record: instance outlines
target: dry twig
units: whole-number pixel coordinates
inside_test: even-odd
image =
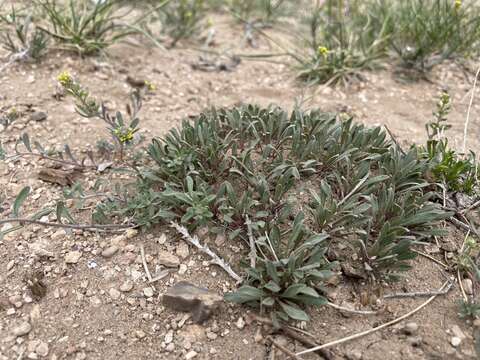
[[[269,336],[265,339],[268,340],[274,346],[290,357],[290,358],[298,360],[301,360],[301,358],[278,342],[271,336]]]
[[[196,235],[192,236],[185,227],[182,226],[175,222],[171,222],[169,225],[182,235],[183,239],[193,245],[198,249],[206,254],[211,257],[213,263],[219,266],[225,270],[229,275],[239,283],[244,280],[237,274],[234,271],[227,263],[216,254],[206,245],[202,245]]]
[[[412,250],[416,253],[424,257],[429,259],[434,262],[442,266],[443,268],[447,269],[450,267],[439,260],[427,254],[417,250]]]
[[[115,229],[131,229],[137,227],[133,225],[123,224],[68,224],[49,222],[25,218],[9,218],[7,219],[0,220],[0,225],[8,223],[32,224],[50,227],[75,229],[80,230],[97,232],[119,232]]]
[[[447,287],[447,288],[441,291],[416,292],[403,293],[389,294],[383,296],[384,299],[400,298],[417,297],[424,297],[435,296],[446,295],[451,289],[454,283],[450,283]]]
[[[314,347],[320,345],[314,341],[303,336],[298,332],[304,333],[304,331],[291,326],[284,324],[280,324],[282,325],[280,329],[284,334],[293,339],[308,347]],[[251,319],[258,322],[269,326],[273,326],[271,319],[263,317],[253,314],[249,314]],[[324,359],[329,360],[333,358],[327,350],[319,349],[321,350],[315,351],[315,352]],[[312,335],[308,334],[308,335],[313,337]]]
[[[351,309],[334,304],[335,303],[328,302],[327,305],[335,309],[339,310],[343,312],[346,312],[354,314],[365,315],[374,315],[379,313],[376,311],[366,311]]]
[[[247,214],[246,216],[247,234],[248,234],[250,250],[249,256],[250,258],[250,266],[253,268],[257,267],[256,266],[257,253],[256,252],[256,243],[252,233],[251,227],[251,223],[249,218]]]
[[[398,318],[381,325],[365,331],[332,341],[328,343],[311,348],[297,353],[296,355],[301,355],[316,351],[321,349],[325,349],[334,346],[356,339],[360,338],[385,328],[395,324],[413,315],[422,309],[435,299],[438,295],[432,295],[429,299],[413,310],[406,314]],[[446,281],[441,287],[438,291],[443,291],[450,284],[450,281]]]
[[[141,245],[140,246],[140,250],[143,266],[149,282],[150,284],[152,281],[152,277],[147,264],[145,256],[145,252],[143,244]]]
[[[466,120],[464,126],[464,131],[463,144],[462,151],[464,154],[466,149],[467,135],[469,122],[471,109],[473,105],[474,98],[476,89],[477,81],[480,74],[480,67],[479,67],[475,75],[472,92],[467,113]]]

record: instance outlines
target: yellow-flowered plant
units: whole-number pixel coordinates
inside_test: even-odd
[[[68,71],[64,71],[58,75],[57,79],[60,84],[64,87],[66,87],[73,83],[73,79],[71,75]]]
[[[462,5],[462,1],[460,0],[455,0],[455,9],[458,10],[459,10]]]
[[[108,125],[108,129],[119,149],[120,157],[122,160],[125,146],[129,144],[134,140],[134,134],[139,130],[138,127],[139,120],[137,114],[141,106],[140,96],[138,92],[132,93],[132,106],[127,106],[127,112],[130,117],[130,124],[126,125],[122,114],[118,112],[113,116],[111,116],[104,105],[96,99],[90,95],[89,91],[79,84],[67,70],[58,75],[57,79],[61,86],[71,95],[76,99],[76,112],[83,117],[90,118],[96,117],[101,119]],[[151,92],[156,88],[152,83],[145,81],[146,86]]]
[[[326,59],[330,51],[329,51],[327,47],[323,46],[319,46],[317,50],[318,55],[319,55]]]
[[[144,81],[145,85],[148,90],[153,92],[154,91],[157,89],[156,85],[151,82],[147,80]]]

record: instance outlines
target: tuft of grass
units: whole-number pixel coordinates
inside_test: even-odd
[[[372,69],[380,65],[379,60],[386,56],[386,42],[388,35],[387,19],[383,19],[370,12],[368,2],[353,1],[348,3],[343,1],[327,0],[320,5],[316,5],[313,9],[309,9],[305,19],[306,28],[301,36],[307,48],[303,50],[303,54],[298,60],[298,78],[310,84],[333,84],[341,82],[345,84],[355,79],[362,79],[360,74],[362,70]],[[304,34],[308,34],[307,38]]]
[[[428,71],[436,65],[448,59],[453,59],[460,56],[469,56],[478,50],[478,40],[480,33],[480,19],[477,15],[479,10],[478,5],[473,1],[430,0],[432,1],[414,0],[397,1],[393,0],[382,0],[372,3],[374,11],[380,14],[387,14],[388,18],[384,17],[388,24],[390,34],[389,41],[390,46],[404,67],[422,72]]]
[[[116,0],[95,1],[85,0],[62,2],[58,2],[55,0],[35,0],[35,2],[44,12],[48,22],[48,26],[39,27],[43,32],[49,35],[57,41],[64,49],[74,51],[84,55],[96,54],[129,35],[137,32],[119,21],[124,15],[119,15]]]
[[[177,1],[167,1],[164,6],[158,7],[154,7],[152,11],[152,17],[150,22],[159,22],[161,25],[161,31],[170,38],[170,42],[169,47],[175,47],[179,41],[188,39],[200,33],[208,24],[204,20],[207,13],[207,6],[204,0],[181,0]],[[156,38],[148,28],[144,30],[150,38]]]
[[[48,44],[48,36],[37,27],[32,21],[32,15],[26,16],[16,10],[16,8],[12,6],[10,13],[6,14],[0,15],[0,42],[3,48],[7,50],[9,53],[22,56],[22,58],[37,60],[41,58],[45,54]]]
[[[260,24],[266,25],[274,23],[280,17],[286,14],[288,11],[289,2],[285,0],[229,0],[227,3],[228,8],[243,19],[249,22],[262,23]]]

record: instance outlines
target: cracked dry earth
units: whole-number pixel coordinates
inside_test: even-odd
[[[166,227],[155,227],[144,233],[134,231],[109,235],[47,228],[31,225],[9,234],[0,243],[0,359],[286,359],[285,355],[265,344],[266,329],[249,320],[249,309],[224,303],[203,325],[194,324],[189,314],[172,310],[162,305],[161,296],[171,286],[183,280],[207,288],[220,295],[235,288],[235,282],[219,268],[209,263],[209,259],[186,244],[173,230]],[[472,79],[450,64],[437,68],[429,82],[403,83],[388,70],[365,74],[367,81],[344,89],[319,88],[305,89],[293,80],[293,75],[285,65],[245,60],[231,72],[204,72],[193,70],[191,64],[198,60],[198,53],[187,49],[160,50],[132,41],[112,47],[107,57],[83,59],[63,53],[52,53],[39,64],[15,63],[0,74],[0,110],[16,107],[22,115],[10,128],[0,130],[0,140],[9,148],[24,131],[47,145],[69,144],[76,152],[91,147],[106,134],[100,122],[80,118],[75,112],[71,98],[55,99],[56,75],[66,69],[111,107],[123,107],[130,89],[125,77],[150,80],[158,89],[146,97],[141,114],[142,134],[147,138],[163,134],[185,117],[196,114],[210,105],[227,106],[241,102],[273,103],[290,109],[297,100],[306,108],[349,111],[366,124],[386,124],[402,145],[425,140],[424,124],[430,117],[440,90],[448,87],[453,99],[451,142],[460,146]],[[448,294],[441,296],[406,321],[364,337],[329,349],[332,359],[366,360],[405,359],[474,359],[473,324],[459,319],[456,301],[462,296],[457,285]],[[374,316],[343,313],[330,307],[310,308],[311,322],[301,325],[321,344],[380,325],[408,312],[424,302],[426,298],[380,299],[373,308],[361,304],[361,294],[369,290],[363,283],[340,274],[328,287],[328,299],[336,304],[361,310],[379,310]],[[8,217],[13,200],[20,189],[27,185],[33,189],[23,213],[28,215],[60,198],[62,187],[38,179],[38,171],[48,163],[37,159],[21,159],[14,163],[0,163],[0,191],[7,199],[0,218]],[[451,274],[429,259],[419,256],[404,279],[397,284],[383,284],[384,294],[437,290]],[[226,22],[219,29],[215,47],[254,53],[271,49],[259,38],[259,49],[250,49],[242,40],[242,27]],[[442,261],[447,261],[460,249],[464,234],[451,227],[449,236],[422,250]],[[221,237],[209,238],[202,236],[202,240],[228,261],[246,252],[243,244],[231,243]],[[126,175],[107,171],[103,173],[84,172],[79,179],[86,189],[92,189],[98,177],[110,181],[121,181]],[[478,152],[480,127],[478,103],[472,110],[467,146]],[[140,254],[141,246],[152,277],[169,269],[166,276],[152,283],[148,282]],[[293,351],[301,351],[304,347],[288,338],[274,334],[277,341]],[[86,221],[96,199],[89,199],[75,216]],[[46,117],[35,118],[38,111],[46,113]],[[304,359],[320,358],[309,353]]]

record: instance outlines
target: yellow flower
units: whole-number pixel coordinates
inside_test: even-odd
[[[69,85],[73,82],[73,79],[69,72],[65,71],[58,75],[57,79],[61,85],[65,87]]]
[[[447,91],[443,91],[440,98],[440,102],[442,106],[445,106],[449,104],[450,102],[450,96]]]
[[[145,85],[149,91],[154,91],[156,90],[156,86],[154,84],[147,80],[145,80]]]
[[[126,128],[117,128],[113,131],[118,140],[123,144],[123,143],[127,143],[133,140],[135,130],[131,128],[124,129]]]
[[[214,24],[212,19],[210,18],[208,18],[207,21],[207,27],[212,27],[213,25]]]
[[[329,52],[328,48],[327,48],[323,46],[319,46],[317,50],[318,54],[324,57],[325,58],[326,58]]]
[[[461,7],[462,3],[462,1],[460,0],[455,0],[455,9],[457,10]]]

